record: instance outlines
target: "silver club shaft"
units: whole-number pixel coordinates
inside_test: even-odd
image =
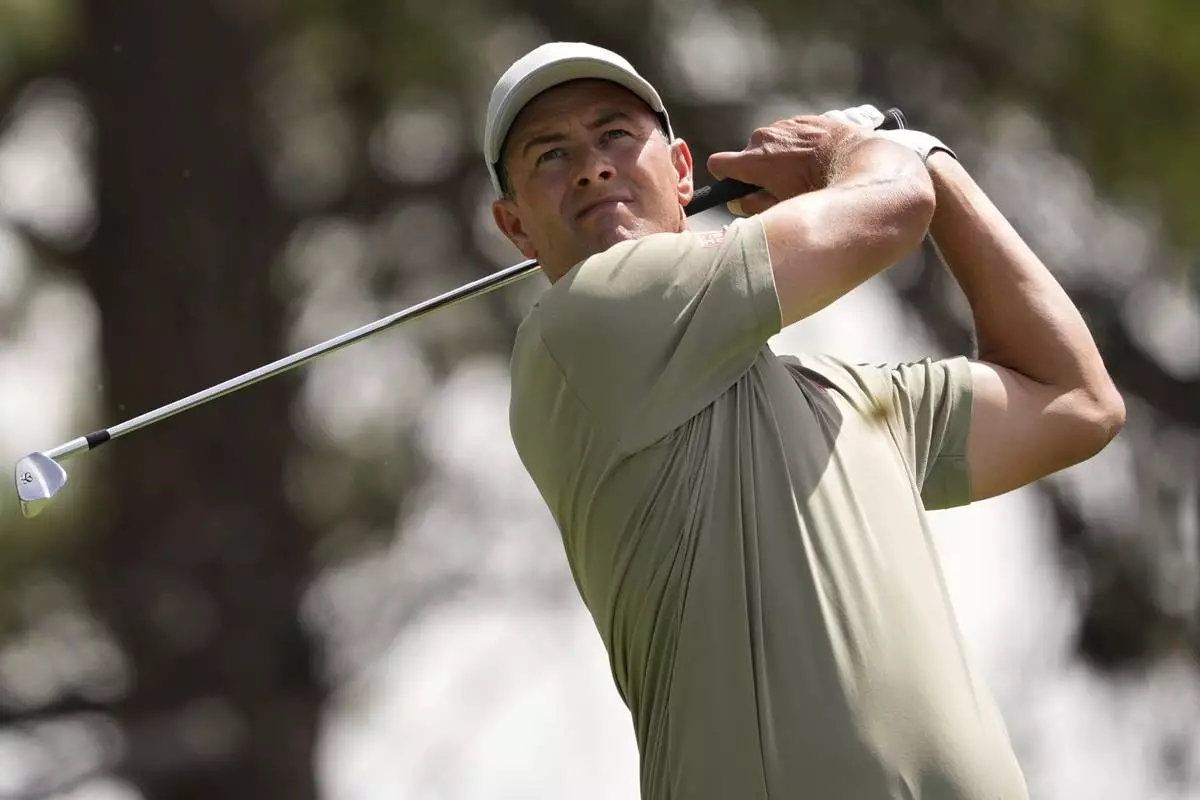
[[[540,266],[536,260],[529,259],[434,297],[316,345],[310,347],[108,428],[72,440],[45,452],[46,456],[57,461],[96,447],[104,443],[253,384],[276,376],[383,331],[462,301],[476,297],[515,282],[539,270]]]

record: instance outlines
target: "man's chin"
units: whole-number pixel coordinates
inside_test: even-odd
[[[606,220],[606,225],[586,226],[591,229],[579,230],[580,238],[592,245],[599,252],[621,242],[640,238],[652,232],[653,226],[640,219],[630,219],[628,215],[622,215],[625,219],[617,218]]]
[[[597,239],[600,251],[606,250],[614,245],[624,241],[632,240],[644,235],[624,226],[619,226],[600,233]]]

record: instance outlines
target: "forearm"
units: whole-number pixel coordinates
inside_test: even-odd
[[[927,162],[936,193],[936,210],[929,229],[938,250],[966,296],[974,318],[980,359],[1002,366],[1038,382],[1068,390],[1082,390],[1103,403],[1112,401],[1115,391],[1093,339],[1082,317],[1062,287],[960,164],[946,153],[935,152]]]
[[[784,326],[815,313],[915,249],[925,236],[934,207],[933,187],[922,164],[914,154],[887,141],[867,142],[847,153],[825,188],[798,195],[775,205],[762,214]]]

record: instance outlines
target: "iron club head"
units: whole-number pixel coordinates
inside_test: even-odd
[[[34,452],[20,459],[15,466],[15,483],[23,514],[27,519],[36,516],[66,482],[67,474],[63,467],[44,453]]]

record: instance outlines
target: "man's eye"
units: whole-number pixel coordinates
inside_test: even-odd
[[[565,153],[564,148],[553,148],[542,153],[538,158],[536,163],[540,165],[544,162],[562,157]]]
[[[604,135],[605,140],[609,140],[626,137],[631,135],[627,130],[621,129],[612,129],[605,132]]]

